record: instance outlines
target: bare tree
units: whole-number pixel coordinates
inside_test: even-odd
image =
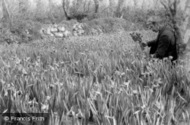
[[[67,9],[66,6],[67,8],[67,3],[68,1],[67,0],[63,0],[62,2],[62,6],[64,14],[67,20],[70,20],[71,19],[68,14],[66,10]]]
[[[176,20],[174,19],[176,19],[177,9],[177,5],[179,4],[180,0],[161,0],[161,4],[163,5],[166,10],[166,12],[168,13],[169,19],[173,22],[171,23],[176,24]]]
[[[188,27],[190,20],[190,12],[189,14],[190,10],[190,1],[188,0],[187,0],[185,4],[185,7],[183,9],[185,16],[184,22],[182,26],[182,28],[184,36],[184,42],[186,43],[190,40],[190,36],[188,36],[188,35],[190,31],[190,29],[188,29]]]
[[[8,27],[9,28],[13,27],[12,26],[12,23],[9,10],[8,10],[5,0],[2,0],[2,7],[3,13],[3,17],[1,21],[3,24],[3,25]]]
[[[115,16],[118,17],[122,17],[123,12],[122,5],[124,4],[125,0],[119,0],[118,3],[115,13]]]
[[[179,11],[179,7],[178,6],[180,2],[180,0],[162,0],[161,3],[167,11],[169,16],[169,18],[175,30],[176,37],[176,41],[178,52],[178,54],[183,56],[186,49],[186,44],[183,38],[184,36],[184,31],[185,33],[187,29],[187,25],[189,21],[189,16],[186,16],[184,20],[182,18],[183,23],[182,26],[179,25],[177,21],[177,12]],[[164,124],[169,125],[167,124],[171,124],[172,120],[174,123],[175,119],[173,114],[171,114],[170,110],[172,102],[172,100],[175,88],[173,86],[171,94],[167,99],[167,104],[165,108],[166,112],[166,115],[164,119]],[[185,5],[186,5],[185,9],[182,11],[188,11],[189,14],[189,0],[187,0]],[[183,28],[181,31],[181,26]]]
[[[99,9],[99,0],[94,0],[95,8],[95,14],[97,14]]]
[[[183,38],[186,37],[183,35],[187,32],[187,28],[189,21],[189,15],[186,14],[184,17],[180,17],[183,19],[179,19],[183,22],[182,23],[181,25],[177,20],[178,16],[177,18],[177,13],[179,10],[180,12],[178,4],[179,6],[180,4],[180,0],[161,0],[161,4],[163,5],[167,12],[169,17],[169,19],[173,26],[175,30],[176,36],[176,40],[179,54],[183,54],[183,53],[185,49],[187,44],[186,43]],[[190,4],[189,0],[187,0],[185,5],[186,5],[182,11],[185,12],[185,10],[188,14],[189,12],[189,2]]]
[[[107,16],[111,16],[111,17],[115,16],[115,11],[116,7],[115,2],[114,0],[109,0],[109,6],[103,10],[106,10],[107,12]]]
[[[66,7],[69,7],[68,3],[69,5],[69,1],[67,0],[63,0],[62,3],[62,5],[63,11],[67,20],[75,19],[79,21],[85,18],[86,16],[87,18],[87,14],[85,13],[78,13],[77,11],[79,7],[80,2],[81,1],[77,0],[77,2],[75,1],[74,5],[73,5],[75,9],[75,10],[70,16],[68,13],[69,8]]]
[[[83,6],[84,12],[88,12],[90,8],[89,9],[90,5],[90,2],[88,0],[84,0],[84,2]]]
[[[177,20],[177,11],[179,10],[178,7],[178,6],[180,2],[180,0],[161,0],[161,3],[167,11],[170,19],[173,24],[176,25],[177,25],[176,18]],[[182,20],[183,20],[183,24],[182,25],[183,29],[186,29],[189,21],[189,18],[190,14],[189,16],[190,1],[188,0],[186,0],[185,5],[185,6],[182,10],[184,13],[185,14]]]

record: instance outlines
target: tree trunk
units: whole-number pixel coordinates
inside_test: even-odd
[[[65,16],[67,20],[70,20],[71,19],[66,10],[67,2],[67,0],[63,0],[62,5],[63,11]]]
[[[125,0],[119,0],[118,3],[118,5],[115,12],[115,16],[117,17],[121,17],[122,15],[122,5],[123,5]]]
[[[2,20],[3,26],[8,27],[6,28],[11,28],[12,25],[9,11],[8,10],[7,6],[5,2],[5,0],[2,0],[2,8],[3,16]]]
[[[95,14],[97,14],[99,9],[99,0],[94,0],[95,8]]]
[[[190,19],[190,13],[189,15],[190,9],[190,1],[188,0],[187,0],[185,5],[186,5],[184,9],[184,13],[186,14],[185,17],[186,15],[185,20],[183,24],[182,28],[184,36],[183,39],[184,37],[184,43],[187,43],[189,40],[190,38],[189,31],[190,33],[189,29],[190,31],[189,27],[190,23],[189,25]]]

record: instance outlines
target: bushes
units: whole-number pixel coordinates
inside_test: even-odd
[[[137,9],[131,8],[127,7],[129,8],[125,8],[123,12],[123,18],[129,22],[135,23],[133,24],[137,27],[135,28],[138,29],[147,28],[145,27],[146,21],[149,15],[148,16],[148,11],[146,10],[135,8]]]
[[[1,28],[0,35],[0,43],[6,43],[10,44],[11,43],[18,42],[19,41],[19,37],[11,33],[9,29],[5,28]]]
[[[117,18],[107,17],[109,18],[100,18],[89,21],[86,21],[86,23],[88,26],[89,27],[85,30],[87,30],[91,31],[93,29],[97,31],[98,32],[109,33],[113,32],[117,32],[121,30],[132,30],[133,26],[132,28],[131,26],[128,22],[123,19]]]
[[[10,27],[2,27],[1,33],[2,37],[1,38],[1,42],[13,43],[16,42],[21,43],[25,42],[23,43],[29,42],[33,40],[40,39],[41,37],[39,30],[40,30],[41,26],[41,24],[30,19],[26,20],[19,17],[14,17],[14,20],[12,22],[12,26]]]

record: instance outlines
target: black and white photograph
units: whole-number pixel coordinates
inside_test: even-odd
[[[190,125],[190,0],[0,0],[0,125]]]

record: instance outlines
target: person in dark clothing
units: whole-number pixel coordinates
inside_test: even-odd
[[[157,32],[158,34],[157,38],[154,40],[150,41],[146,43],[142,43],[144,47],[146,46],[150,47],[150,55],[154,56],[153,57],[153,58],[157,58],[162,59],[166,57],[172,57],[172,61],[177,60],[178,58],[177,48],[176,41],[175,31],[172,27],[172,26],[161,24],[159,20],[157,19],[152,19],[151,21],[150,19],[148,26],[149,24],[150,28],[153,32]]]

